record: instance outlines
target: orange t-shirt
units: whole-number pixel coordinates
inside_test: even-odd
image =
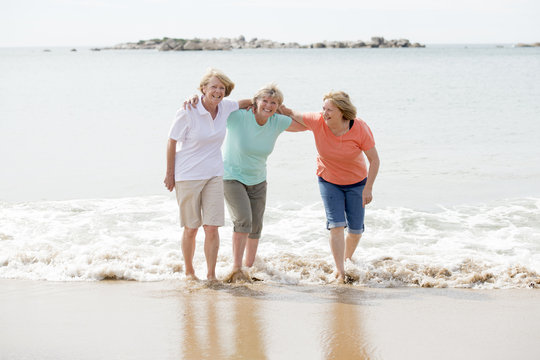
[[[339,185],[348,185],[360,182],[367,177],[367,172],[366,163],[363,152],[374,147],[375,143],[373,135],[367,124],[362,119],[355,119],[353,125],[348,132],[341,136],[335,136],[327,125],[321,113],[303,113],[303,120],[307,128],[313,132],[318,153],[317,160],[317,175],[321,177],[328,182]]]

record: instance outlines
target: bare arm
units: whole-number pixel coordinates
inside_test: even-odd
[[[377,151],[375,147],[374,147],[364,152],[369,162],[369,167],[367,179],[366,184],[364,188],[362,198],[363,196],[363,205],[364,207],[371,202],[373,197],[372,192],[373,185],[377,176],[380,164],[380,160]]]
[[[303,119],[303,114],[299,112],[293,111],[292,109],[288,108],[284,105],[280,105],[279,112],[284,115],[288,116],[292,118],[294,122],[301,124],[305,128],[302,130],[307,130],[307,126],[306,128]],[[301,130],[296,130],[299,131],[303,131]],[[289,130],[287,129],[287,131],[291,131]]]
[[[197,94],[194,94],[193,96],[183,102],[183,108],[186,110],[190,109],[195,108],[197,103],[199,102],[199,98]],[[242,100],[238,100],[239,108],[242,109],[247,109],[253,105],[252,100],[253,99],[240,99]]]
[[[293,119],[291,123],[287,129],[285,129],[285,131],[292,132],[296,132],[305,131],[309,129]]]
[[[252,106],[253,105],[252,100],[253,99],[241,99],[243,100],[238,100],[239,108],[242,109],[246,109]]]
[[[166,153],[167,165],[166,176],[164,182],[165,185],[168,190],[171,191],[175,188],[175,165],[176,147],[177,141],[169,138],[168,140]]]

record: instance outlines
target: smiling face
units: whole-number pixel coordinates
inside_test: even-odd
[[[328,99],[324,101],[323,108],[323,117],[326,122],[338,122],[344,120],[343,118],[343,114],[338,108],[332,101]]]
[[[256,99],[256,110],[257,114],[264,116],[266,118],[268,118],[275,114],[275,113],[280,105],[278,101],[275,97],[269,96],[262,96]]]
[[[209,79],[207,84],[202,87],[202,93],[205,95],[204,100],[210,104],[217,106],[225,96],[226,89],[225,85],[216,77],[214,76]]]

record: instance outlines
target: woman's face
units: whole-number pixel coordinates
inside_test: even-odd
[[[343,114],[335,105],[331,100],[328,99],[324,101],[323,108],[323,117],[325,121],[342,121],[343,119]]]
[[[225,86],[217,77],[214,76],[209,79],[209,81],[203,88],[203,93],[205,96],[205,100],[216,105],[224,98],[226,89]]]
[[[258,98],[256,102],[257,104],[257,113],[263,115],[268,118],[275,114],[275,113],[280,105],[274,97],[267,96],[263,96]]]

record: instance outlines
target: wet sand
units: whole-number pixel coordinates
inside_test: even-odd
[[[402,289],[369,289],[350,286],[288,286],[260,284],[236,285],[176,282],[145,283],[116,281],[64,283],[10,280],[0,280],[0,359],[295,359],[539,359],[540,307],[540,290],[476,290],[408,288]]]

